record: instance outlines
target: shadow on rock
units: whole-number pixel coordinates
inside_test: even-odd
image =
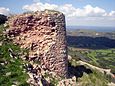
[[[69,74],[70,79],[71,77],[76,76],[78,78],[83,76],[83,73],[87,73],[88,74],[93,73],[91,69],[87,68],[83,65],[80,65],[75,67],[73,66],[69,63],[68,65],[69,67],[68,66]]]

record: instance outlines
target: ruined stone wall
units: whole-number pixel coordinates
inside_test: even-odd
[[[35,61],[40,61],[41,64],[43,69],[46,70],[53,72],[60,76],[65,77],[67,76],[67,66],[68,68],[67,61],[67,53],[66,36],[65,18],[64,15],[61,13],[56,11],[44,10],[46,11],[32,13],[28,13],[20,15],[18,15],[9,19],[9,25],[10,27],[8,31],[8,35],[14,38],[14,42],[20,45],[21,45],[22,48],[26,48],[29,49],[29,58],[27,59]]]

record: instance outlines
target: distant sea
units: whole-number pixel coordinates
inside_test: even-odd
[[[77,30],[78,29],[91,30],[99,32],[113,32],[114,31],[115,33],[115,27],[104,27],[92,26],[67,26],[67,28],[66,26],[67,30],[75,30],[76,29]]]

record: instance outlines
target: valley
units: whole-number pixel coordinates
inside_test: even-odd
[[[115,42],[115,33],[113,32],[99,32],[87,30],[70,30],[72,31],[67,31],[67,37],[68,49],[68,53],[75,61],[72,62],[72,64],[77,65],[75,64],[82,63],[79,65],[87,65],[91,68],[93,68],[99,71],[106,71],[103,73],[109,74],[105,72],[109,71],[109,73],[111,73],[114,78],[115,70],[115,44],[114,46]],[[115,82],[115,79],[113,78],[109,79],[113,82]],[[79,63],[76,63],[77,62]]]

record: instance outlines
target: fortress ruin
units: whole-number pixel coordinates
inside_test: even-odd
[[[23,48],[29,49],[29,60],[38,61],[40,61],[40,64],[44,70],[48,70],[49,71],[54,72],[58,75],[62,77],[67,77],[68,66],[67,53],[66,36],[66,35],[65,16],[61,13],[56,11],[49,10],[45,10],[45,11],[31,13],[27,13],[15,16],[9,19],[9,26],[8,35],[14,38],[14,43],[18,44]]]

